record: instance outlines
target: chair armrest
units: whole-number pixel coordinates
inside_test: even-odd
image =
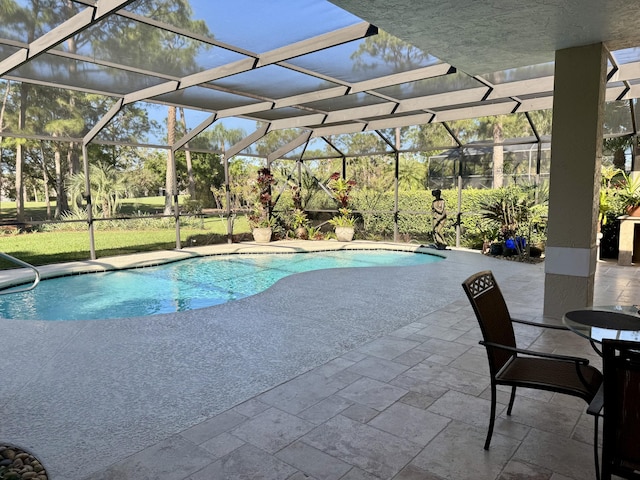
[[[569,330],[568,326],[562,325],[550,324],[546,324],[538,322],[530,321],[519,319],[511,318],[512,322],[518,323],[526,325],[552,329],[563,330]]]
[[[516,353],[520,353],[532,356],[565,361],[583,365],[589,365],[589,359],[579,357],[564,355],[540,352],[499,344],[491,342],[480,341],[479,343],[487,347],[496,348]]]
[[[601,415],[604,404],[604,392],[603,390],[604,384],[602,383],[594,397],[590,403],[587,409],[586,413],[592,415],[597,416]]]

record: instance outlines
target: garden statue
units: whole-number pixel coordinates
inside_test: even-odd
[[[444,198],[443,200],[441,196],[441,190],[437,189],[432,191],[434,198],[432,205],[432,212],[433,216],[432,220],[433,234],[436,249],[442,250],[446,249],[446,244],[442,233],[445,223],[447,217]]]

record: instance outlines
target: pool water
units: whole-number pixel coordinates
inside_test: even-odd
[[[443,258],[434,255],[406,252],[378,250],[355,250],[281,254],[231,254],[195,258],[151,267],[68,276],[44,280],[32,291],[0,296],[0,318],[32,320],[84,320],[118,318],[150,315],[197,309],[237,300],[263,291],[285,276],[312,270],[347,267],[406,266],[433,263]]]

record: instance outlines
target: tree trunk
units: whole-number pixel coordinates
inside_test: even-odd
[[[67,153],[67,159],[68,169],[69,175],[73,175],[81,171],[80,158],[77,150],[78,144],[72,141],[69,145],[69,149]]]
[[[625,170],[625,150],[623,149],[618,149],[614,152],[613,159],[613,163],[614,167],[621,170]]]
[[[25,219],[24,208],[25,191],[24,184],[24,175],[23,170],[25,154],[24,150],[24,146],[22,143],[18,143],[16,151],[16,175],[15,179],[16,201],[16,220],[23,223]],[[18,123],[19,129],[20,132],[24,131],[29,89],[29,84],[22,83],[20,86],[20,107]]]
[[[11,83],[10,81],[6,81],[6,89],[4,93],[3,98],[2,105],[0,109],[0,146],[2,145],[3,139],[2,135],[4,122],[4,114],[6,109],[6,105],[10,91]],[[2,169],[0,169],[0,199],[2,196]],[[3,150],[4,149],[0,148],[0,166],[3,161]]]
[[[195,200],[196,198],[195,181],[192,166],[192,160],[190,152],[188,142],[185,146],[185,154],[187,171],[188,179],[188,189],[191,200]],[[187,133],[187,129],[186,120],[184,112],[184,108],[180,108],[181,117],[181,121],[185,135]]]
[[[172,196],[177,192],[173,192],[174,181],[173,176],[174,169],[171,160],[171,155],[167,154],[166,174],[165,181],[165,201],[164,214],[169,216],[172,212]],[[167,132],[168,144],[171,148],[175,142],[176,111],[176,107],[170,106],[168,109]]]
[[[49,191],[49,177],[46,166],[45,156],[45,152],[41,142],[41,149],[42,169],[44,189],[44,197],[46,205],[46,212],[47,212],[46,216],[47,220],[51,220],[51,207]]]
[[[58,219],[65,212],[69,210],[68,202],[66,192],[64,186],[64,179],[65,181],[64,171],[62,163],[62,159],[61,144],[56,143],[54,152],[55,172],[56,205],[55,214],[55,218]]]
[[[494,145],[493,150],[493,188],[499,188],[503,187],[504,181],[503,175],[504,159],[504,149],[502,145]],[[503,128],[501,116],[496,116],[493,128],[493,140],[494,144],[501,143],[503,142]]]

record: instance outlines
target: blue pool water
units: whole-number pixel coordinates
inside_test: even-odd
[[[201,257],[152,267],[68,276],[44,280],[32,291],[0,296],[0,318],[34,320],[80,320],[103,319],[142,316],[203,308],[243,298],[265,290],[281,278],[296,273],[314,270],[345,267],[406,266],[431,263],[442,259],[438,256],[416,253],[380,250],[362,251],[332,251],[284,254],[236,254]]]

